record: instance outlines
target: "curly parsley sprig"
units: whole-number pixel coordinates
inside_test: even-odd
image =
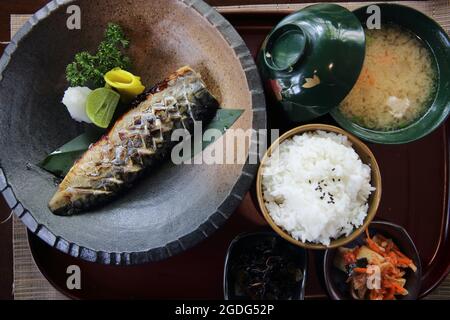
[[[66,67],[66,77],[71,86],[88,86],[103,87],[105,84],[104,75],[113,68],[118,67],[129,71],[131,64],[131,59],[122,52],[129,47],[129,42],[120,26],[116,24],[110,23],[107,27],[104,40],[99,44],[98,49],[95,55],[85,51],[76,54],[73,62]]]

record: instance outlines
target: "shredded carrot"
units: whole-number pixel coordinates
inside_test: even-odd
[[[364,68],[361,73],[361,75],[359,79],[359,85],[362,86],[366,87],[367,86],[374,86],[375,84],[375,80],[372,76],[367,68]]]
[[[371,250],[382,256],[385,260],[370,262],[373,264],[378,265],[381,269],[381,287],[378,289],[370,290],[369,299],[374,300],[395,300],[397,294],[405,294],[406,290],[399,284],[399,280],[402,279],[405,274],[404,269],[409,266],[414,265],[412,260],[402,253],[401,254],[400,250],[391,239],[387,239],[383,236],[378,234],[371,239],[368,227],[365,231],[366,237],[366,243],[370,250]],[[358,252],[361,248],[358,247],[344,254],[344,259],[350,263],[354,263],[357,259]],[[360,275],[368,272],[368,268],[361,268],[357,267],[352,270]],[[380,259],[372,259],[376,261]]]
[[[370,237],[368,229],[368,227],[365,232],[366,232],[367,239],[366,240],[369,247],[371,249],[377,253],[384,256],[384,249],[378,246]]]
[[[385,292],[383,299],[384,300],[394,300],[395,298],[395,289],[391,287],[390,287],[386,289]]]
[[[366,237],[367,239],[371,239],[370,236],[368,228],[367,227],[365,231]]]
[[[401,294],[403,294],[405,291],[405,289],[396,283],[394,282],[391,283],[392,287],[396,290],[395,291]]]
[[[383,298],[383,292],[382,294],[381,290],[371,290],[370,295],[370,300],[378,300]]]
[[[392,241],[388,242],[387,241],[387,246],[385,248],[386,252],[390,253],[393,247],[393,245]]]
[[[398,263],[398,264],[407,265],[411,264],[413,262],[410,259],[406,258],[399,258],[397,259]]]
[[[343,257],[344,257],[344,260],[346,264],[351,264],[355,262],[356,262],[356,256],[353,251],[349,251],[351,252],[346,252]]]
[[[394,293],[389,292],[389,293],[384,296],[383,300],[395,300],[395,298]]]
[[[370,249],[383,256],[384,256],[385,253],[383,249],[378,246],[373,240],[369,239],[367,239],[367,243]]]
[[[381,235],[377,234],[376,237],[382,242],[388,242],[388,239]]]
[[[353,268],[353,271],[359,273],[365,273],[367,272],[367,268],[360,268],[356,267],[358,268]]]
[[[385,258],[391,262],[394,266],[398,264],[398,258],[396,254],[392,252],[389,252]]]

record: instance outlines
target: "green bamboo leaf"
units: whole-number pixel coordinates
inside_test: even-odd
[[[207,127],[203,128],[203,133],[211,129],[220,131],[220,135],[222,135],[237,121],[244,111],[245,110],[229,109],[219,109],[216,114],[212,121],[209,123]],[[204,150],[211,144],[215,142],[215,140],[204,140],[202,135],[192,135],[187,137],[181,142],[183,151],[188,150],[190,151],[185,154],[182,153],[181,158],[182,162],[187,162],[193,158],[198,154]]]
[[[73,165],[75,161],[79,159],[82,155],[89,147],[93,143],[98,140],[101,135],[98,131],[91,130],[77,137],[64,145],[50,154],[42,161],[37,165],[47,171],[59,177],[64,177]]]
[[[244,111],[245,110],[229,109],[219,109],[217,112],[215,117],[209,124],[205,129],[205,131],[211,129],[216,129],[221,131],[222,135],[237,121]],[[210,144],[215,141],[203,141],[203,146],[202,151]]]

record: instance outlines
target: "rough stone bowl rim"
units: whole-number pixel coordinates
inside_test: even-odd
[[[247,161],[232,190],[215,213],[197,229],[173,242],[169,243],[162,247],[136,252],[103,252],[81,246],[52,233],[46,226],[37,222],[32,213],[25,208],[15,196],[13,187],[9,183],[0,162],[0,192],[3,196],[8,206],[19,219],[26,225],[30,232],[34,234],[49,245],[70,256],[91,262],[107,265],[136,265],[164,260],[187,250],[193,247],[210,236],[225,223],[243,199],[245,194],[250,188],[257,171],[258,164],[251,164]],[[218,30],[224,39],[233,50],[246,76],[252,100],[253,121],[252,125],[253,129],[266,129],[266,107],[264,93],[257,69],[249,50],[241,37],[228,21],[217,11],[201,0],[178,0],[199,13],[214,27]],[[29,34],[39,22],[45,19],[58,9],[77,0],[53,0],[34,14],[19,30],[5,49],[0,61],[0,83],[3,79],[3,74],[17,49],[20,45],[21,40]],[[249,151],[256,142],[252,141]],[[225,206],[227,210],[220,210]]]

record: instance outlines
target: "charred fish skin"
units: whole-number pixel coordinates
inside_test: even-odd
[[[131,187],[136,180],[147,170],[155,167],[169,155],[172,149],[177,142],[171,141],[172,132],[177,129],[185,129],[192,134],[195,121],[201,121],[205,124],[211,121],[219,107],[219,103],[207,89],[199,74],[189,67],[183,67],[172,74],[165,80],[137,98],[132,104],[133,108],[125,114],[117,121],[109,132],[93,145],[89,149],[74,165],[59,186],[57,191],[49,203],[49,208],[55,215],[69,216],[89,210],[111,201],[121,193]]]

